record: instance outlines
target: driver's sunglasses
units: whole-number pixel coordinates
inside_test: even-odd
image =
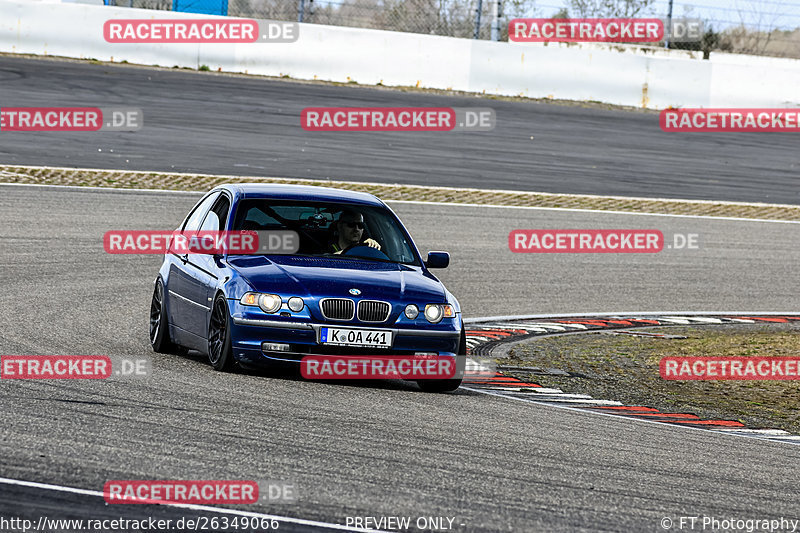
[[[365,224],[362,222],[344,222],[345,225],[350,228],[357,228],[362,230],[365,228]]]

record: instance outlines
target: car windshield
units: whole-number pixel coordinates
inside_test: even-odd
[[[271,230],[293,230],[299,234],[300,245],[296,255],[313,256],[327,256],[335,258],[350,259],[354,258],[415,265],[419,265],[410,242],[410,238],[394,215],[387,208],[342,203],[297,201],[265,199],[244,199],[238,205],[231,229],[235,231],[244,230],[266,231]]]

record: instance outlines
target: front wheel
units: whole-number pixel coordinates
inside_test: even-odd
[[[215,370],[222,371],[227,371],[231,369],[233,365],[232,344],[231,340],[230,321],[227,303],[223,295],[219,294],[215,299],[210,320],[208,338],[208,352],[209,362]]]
[[[458,389],[462,382],[466,358],[466,338],[464,326],[462,326],[459,345],[456,359],[457,363],[456,375],[462,376],[455,379],[437,380],[424,379],[416,381],[423,391],[435,393],[448,392],[454,391]]]
[[[176,345],[172,342],[170,338],[168,321],[164,307],[164,289],[162,281],[160,277],[156,282],[151,302],[150,319],[149,334],[151,346],[156,353],[171,353],[176,351]]]

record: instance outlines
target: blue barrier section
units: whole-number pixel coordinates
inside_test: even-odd
[[[228,12],[228,0],[173,0],[172,10],[191,13],[217,15],[227,16]]]

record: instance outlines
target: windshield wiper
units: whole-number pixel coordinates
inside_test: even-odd
[[[350,259],[354,259],[367,260],[395,264],[402,264],[395,261],[388,259],[382,259],[373,257],[369,257],[354,255],[346,255],[331,253],[327,253],[322,255],[325,257],[335,258]]]

